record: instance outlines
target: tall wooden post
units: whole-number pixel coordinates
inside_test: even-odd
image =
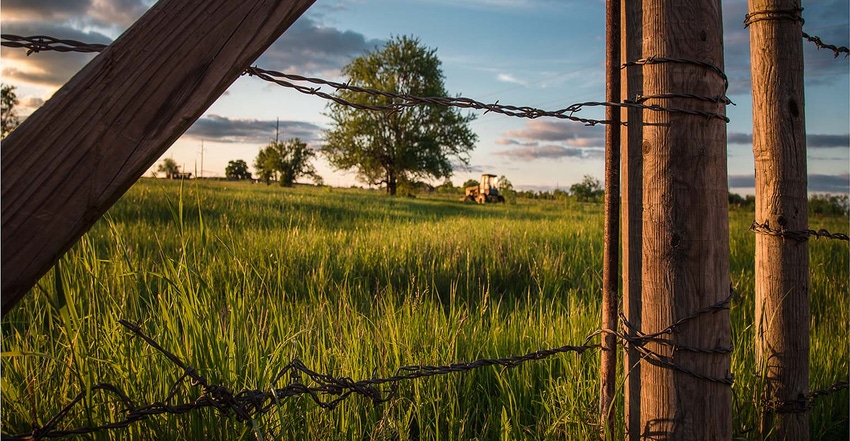
[[[605,210],[603,260],[602,329],[616,330],[618,325],[619,228],[620,148],[620,112],[619,108],[607,107],[606,118],[610,123],[606,126],[605,153]],[[600,410],[601,426],[607,439],[615,439],[614,428],[615,415],[612,404],[614,400],[616,380],[617,350],[615,335],[604,333],[602,343],[600,374]],[[606,102],[617,102],[620,98],[620,0],[606,0]]]
[[[756,221],[774,230],[804,230],[808,229],[807,206],[807,174],[804,99],[802,29],[800,0],[750,0],[747,20],[751,37],[751,66],[753,93],[753,148],[755,164]],[[778,407],[774,422],[770,409],[763,420],[763,434],[772,429],[777,440],[809,440],[809,415],[805,398],[808,392],[810,303],[809,294],[809,266],[807,242],[760,234],[756,238],[755,263],[755,281],[756,358],[759,369],[766,377],[766,399]]]
[[[642,347],[657,355],[654,362],[647,360],[641,363],[641,398],[640,432],[643,439],[689,440],[700,439],[720,440],[732,438],[731,387],[721,382],[730,378],[731,327],[728,309],[689,318],[696,312],[721,303],[729,297],[728,198],[726,156],[726,126],[722,119],[676,112],[644,110],[643,130],[643,181],[642,332],[649,334],[662,332],[675,322],[686,320],[674,332],[661,336],[668,343],[648,342]],[[725,103],[706,100],[725,96],[725,81],[723,75],[723,43],[721,0],[644,0],[643,5],[643,56],[649,59],[644,67],[644,104],[671,108],[725,114]],[[689,94],[707,99],[694,99]]]
[[[621,195],[623,298],[623,313],[630,325],[622,330],[633,339],[641,325],[642,205],[642,121],[643,115],[641,110],[633,108],[622,108],[620,118],[628,124],[621,128]],[[631,441],[640,441],[640,355],[634,347],[626,346],[624,353],[624,400],[626,431],[626,438]],[[621,49],[623,61],[635,61],[642,58],[642,7],[640,1],[621,1]],[[643,74],[641,66],[637,65],[621,69],[621,101],[632,100],[643,93]]]
[[[2,314],[6,313],[71,246],[242,73],[265,50],[311,5],[315,0],[160,0],[116,41],[88,64],[51,98],[3,141],[2,158]]]

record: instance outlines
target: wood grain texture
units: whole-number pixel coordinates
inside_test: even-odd
[[[623,312],[627,320],[638,329],[641,325],[642,205],[642,125],[642,110],[629,108],[621,110],[621,119],[629,124],[621,128],[621,210],[623,297]],[[624,354],[624,369],[626,377],[624,387],[624,402],[627,440],[640,441],[640,354],[633,348],[626,347]],[[642,58],[642,7],[640,2],[621,1],[622,43],[621,50],[624,61],[635,61]],[[621,101],[631,100],[643,93],[643,72],[641,66],[633,66],[621,70]],[[636,337],[634,330],[624,329],[629,337]]]
[[[786,15],[775,20],[760,20],[750,24],[753,110],[753,151],[755,163],[756,219],[759,223],[768,223],[772,229],[804,230],[808,228],[807,203],[807,170],[806,155],[802,23]],[[755,261],[755,285],[756,359],[759,371],[766,374],[765,399],[781,402],[797,400],[809,393],[809,332],[810,316],[808,243],[759,234],[756,238]],[[802,407],[798,412],[766,414],[762,424],[763,432],[772,429],[776,440],[809,440],[809,412]],[[749,0],[749,13],[771,10],[793,11],[800,8],[799,0]]]
[[[160,0],[110,46],[80,71],[48,101],[4,140],[2,150],[2,311],[4,315],[36,282],[105,212],[240,75],[268,47],[312,4],[314,0]]]
[[[602,305],[602,329],[616,330],[618,326],[619,294],[619,251],[620,193],[620,110],[613,107],[606,107],[606,117],[612,124],[606,125],[605,144],[605,188]],[[600,422],[604,436],[608,439],[614,439],[615,413],[612,404],[615,398],[617,378],[617,344],[614,334],[605,334],[602,339],[603,350],[600,356]],[[620,0],[606,0],[606,102],[617,102],[620,98],[620,66],[622,62],[620,55]]]
[[[644,333],[656,333],[699,310],[723,301],[729,294],[729,265],[726,130],[723,120],[675,113],[644,111],[643,132],[642,297],[641,328]],[[728,440],[732,437],[731,389],[728,385],[707,381],[668,367],[642,362],[640,372],[640,439],[691,440]],[[643,57],[674,58],[708,63],[723,69],[722,20],[720,0],[650,0],[643,2]],[[717,73],[703,66],[685,63],[658,62],[643,66],[645,96],[680,93],[711,97],[725,95],[724,81]],[[731,347],[731,330],[729,310],[702,315],[665,337],[676,344],[708,350]],[[671,346],[649,343],[644,347],[661,355],[665,361],[704,376],[721,379],[730,377],[730,354],[674,350]],[[725,114],[725,105],[685,98],[651,98],[645,104]]]

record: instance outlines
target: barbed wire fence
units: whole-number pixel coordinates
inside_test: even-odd
[[[703,353],[732,353],[733,347],[703,349],[677,344],[672,338],[681,326],[702,316],[729,309],[735,292],[730,291],[730,295],[722,301],[699,310],[652,334],[643,333],[628,322],[621,312],[620,317],[622,327],[634,331],[634,337],[614,330],[600,329],[588,335],[581,345],[567,345],[552,349],[540,350],[521,355],[436,366],[416,365],[400,367],[392,376],[355,381],[348,377],[339,377],[311,369],[298,359],[293,360],[282,368],[270,383],[274,385],[288,378],[288,384],[280,388],[260,389],[246,389],[236,392],[224,385],[212,384],[195,369],[147,335],[139,325],[123,320],[118,320],[127,330],[171,361],[182,373],[170,387],[170,394],[161,401],[139,406],[117,386],[107,383],[101,383],[81,392],[46,423],[27,433],[2,437],[8,440],[35,440],[89,434],[106,430],[122,429],[156,415],[179,415],[202,409],[213,408],[226,417],[232,415],[240,423],[253,424],[256,419],[281,404],[282,399],[307,395],[319,408],[331,410],[354,394],[369,399],[375,406],[397,398],[399,383],[410,380],[471,371],[487,367],[513,368],[530,361],[536,361],[567,353],[582,354],[589,351],[604,350],[600,344],[590,344],[592,338],[604,334],[615,335],[619,346],[638,350],[644,360],[655,365],[675,370],[702,380],[731,386],[735,383],[733,376],[713,377],[680,366],[645,346],[650,343],[672,348]],[[63,427],[64,420],[96,390],[111,394],[123,407],[123,419],[107,423],[68,428]],[[817,399],[849,388],[845,380],[790,402],[765,401],[762,405],[765,409],[780,412],[790,412],[798,408],[811,409]],[[190,386],[200,388],[200,393],[196,399],[187,402],[171,404],[181,386],[188,381]]]
[[[646,334],[632,324],[620,312],[620,327],[623,331],[603,329],[591,333],[581,345],[535,351],[524,355],[435,366],[414,365],[401,367],[392,376],[355,381],[350,378],[316,372],[295,358],[276,374],[272,385],[289,377],[287,386],[266,390],[244,390],[236,392],[224,385],[211,384],[191,366],[147,336],[139,326],[123,320],[118,321],[134,335],[162,354],[183,372],[170,388],[171,392],[163,401],[138,406],[117,386],[107,383],[98,384],[82,392],[46,423],[28,433],[2,437],[11,440],[28,440],[88,434],[100,431],[124,428],[154,415],[167,414],[176,415],[211,407],[226,415],[234,415],[238,422],[249,423],[279,405],[284,398],[307,395],[322,409],[333,409],[353,394],[367,398],[377,405],[397,397],[400,382],[473,370],[493,366],[512,368],[530,361],[541,360],[565,353],[581,354],[601,349],[601,345],[588,343],[595,337],[604,334],[615,335],[619,346],[635,349],[645,361],[707,381],[732,386],[734,377],[712,377],[673,363],[670,358],[647,348],[649,343],[692,352],[726,354],[733,352],[733,347],[697,348],[678,344],[673,337],[680,326],[701,316],[729,309],[734,292],[724,300],[697,311],[656,333]],[[609,120],[578,117],[577,113],[587,107],[616,107],[685,114],[730,121],[725,115],[707,111],[642,104],[652,98],[678,98],[734,105],[725,95],[712,97],[678,94],[639,96],[620,102],[579,102],[557,110],[545,110],[532,107],[486,103],[463,97],[422,97],[358,87],[348,84],[274,71],[251,66],[243,74],[356,109],[383,112],[397,112],[413,106],[432,105],[471,109],[528,119],[548,117],[568,120],[586,125],[613,124]],[[75,428],[61,428],[67,417],[92,391],[102,391],[115,397],[124,407],[124,420]],[[43,36],[24,37],[2,33],[2,46],[26,49],[27,55],[47,51],[93,53],[100,52],[109,46]],[[841,381],[789,402],[762,402],[762,407],[767,411],[794,412],[809,410],[818,399],[848,388],[848,382]],[[817,230],[790,231],[754,221],[749,231],[801,241],[814,237],[850,241],[846,234]],[[717,74],[728,90],[729,81],[721,68],[701,61],[658,57],[648,57],[622,64],[622,68],[659,63],[682,63],[700,66]],[[348,101],[320,90],[322,86],[389,99],[388,105],[365,105]],[[169,404],[186,381],[192,386],[200,387],[200,395],[190,402]],[[849,52],[847,48],[827,44],[804,33],[804,38],[838,55]],[[309,83],[320,87],[313,87],[295,83]]]

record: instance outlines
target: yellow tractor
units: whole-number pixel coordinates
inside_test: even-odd
[[[465,201],[474,201],[480,204],[498,202],[505,203],[505,198],[499,193],[497,185],[497,176],[490,174],[483,174],[478,186],[465,187],[465,196],[460,200]]]

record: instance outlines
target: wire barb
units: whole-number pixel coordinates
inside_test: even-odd
[[[768,221],[759,224],[755,219],[748,230],[754,233],[794,240],[800,242],[806,241],[813,236],[818,239],[825,238],[846,241],[850,242],[850,236],[843,233],[831,233],[825,229],[815,230],[811,229],[799,230],[788,230],[783,227],[776,229],[771,228]]]
[[[103,51],[109,45],[99,44],[93,44],[85,43],[73,40],[59,39],[53,37],[40,35],[25,37],[9,34],[0,34],[0,39],[7,40],[2,42],[2,46],[27,49],[27,55],[44,51],[68,52],[95,53]]]
[[[463,372],[488,367],[514,368],[526,362],[546,359],[557,355],[571,352],[580,355],[588,351],[602,349],[601,344],[589,344],[594,337],[607,333],[617,336],[622,345],[637,348],[648,362],[691,375],[697,378],[729,385],[733,384],[733,378],[712,378],[683,367],[644,347],[649,342],[671,346],[675,350],[686,350],[709,354],[731,352],[731,348],[701,349],[678,345],[661,337],[676,332],[681,325],[700,316],[729,308],[730,298],[699,310],[677,321],[661,331],[651,334],[644,334],[630,325],[621,314],[624,325],[634,331],[635,337],[609,330],[598,330],[588,335],[582,345],[569,345],[496,359],[481,359],[469,362],[433,366],[427,365],[411,365],[398,368],[392,376],[380,378],[373,373],[371,378],[355,381],[348,377],[339,377],[314,371],[296,358],[280,370],[270,384],[275,385],[287,378],[289,384],[267,390],[243,390],[237,393],[222,385],[212,385],[192,367],[145,334],[140,326],[125,320],[117,321],[134,335],[162,354],[183,372],[173,384],[165,400],[138,407],[116,386],[104,383],[82,392],[46,424],[26,434],[3,438],[12,440],[37,439],[86,434],[109,429],[125,428],[152,415],[169,414],[177,415],[212,406],[224,415],[234,414],[239,422],[247,423],[268,412],[284,398],[307,395],[322,409],[332,409],[352,395],[359,395],[369,399],[376,405],[389,401],[397,396],[399,383],[404,381]],[[93,390],[104,390],[118,397],[124,406],[124,420],[120,421],[65,430],[57,428],[74,407],[79,405],[87,395]],[[176,396],[187,379],[190,386],[200,388],[200,395],[192,401],[178,404],[169,404]]]
[[[839,47],[831,44],[827,44],[822,41],[819,37],[815,36],[811,36],[803,31],[802,35],[805,39],[815,44],[818,49],[828,49],[834,52],[834,58],[836,58],[842,53],[844,53],[846,59],[850,54],[850,49],[844,45]]]
[[[762,405],[768,412],[785,413],[803,413],[808,412],[814,407],[815,401],[819,398],[850,388],[850,384],[846,381],[839,381],[826,388],[810,392],[804,395],[801,394],[798,399],[790,400],[765,400]]]

